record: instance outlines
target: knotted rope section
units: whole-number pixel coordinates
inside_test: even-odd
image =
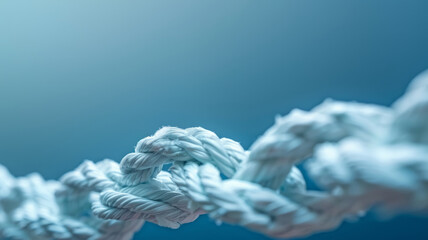
[[[182,224],[194,221],[200,214],[207,214],[218,222],[226,222],[239,225],[275,238],[300,237],[323,231],[335,229],[346,219],[359,217],[375,205],[393,213],[405,211],[412,212],[423,212],[428,210],[428,72],[418,76],[412,83],[404,96],[389,108],[370,104],[350,103],[327,100],[309,112],[294,110],[285,117],[277,117],[275,124],[269,129],[246,151],[235,141],[225,138],[220,138],[212,132],[201,128],[180,129],[173,127],[164,127],[151,136],[139,141],[133,153],[129,153],[118,163],[108,159],[96,163],[87,160],[73,171],[67,173],[58,181],[45,181],[38,173],[15,179],[0,165],[0,239],[131,239],[134,233],[140,229],[145,221],[171,228],[178,228]],[[322,190],[307,190],[304,178],[296,165],[303,163],[310,177]],[[171,165],[168,171],[164,170],[167,163]]]

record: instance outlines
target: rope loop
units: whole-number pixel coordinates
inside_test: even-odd
[[[74,170],[64,174],[60,181],[46,181],[38,174],[15,178],[0,164],[0,239],[45,240],[59,239],[112,240],[128,240],[141,228],[145,221],[175,229],[186,223],[193,222],[202,214],[207,214],[219,223],[224,222],[239,225],[275,238],[289,238],[300,237],[337,228],[345,220],[358,218],[375,205],[393,213],[405,211],[426,213],[428,209],[428,71],[415,78],[405,94],[390,107],[385,107],[362,103],[327,100],[310,111],[294,110],[284,117],[277,117],[274,125],[253,143],[249,151],[245,151],[239,143],[227,138],[220,138],[214,133],[199,127],[183,129],[172,127],[161,128],[154,135],[141,139],[135,147],[135,151],[124,156],[120,163],[107,159],[96,163],[86,160]],[[298,166],[305,168],[312,181],[322,190],[309,190]],[[166,164],[172,164],[168,171],[163,170]]]

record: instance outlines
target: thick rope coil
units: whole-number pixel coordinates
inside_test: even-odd
[[[278,189],[289,172],[291,167],[303,160],[311,157],[316,146],[325,142],[336,142],[348,136],[355,136],[368,141],[375,141],[381,130],[378,125],[384,124],[390,121],[390,110],[384,107],[354,103],[344,103],[327,100],[310,112],[306,112],[297,109],[292,111],[290,114],[284,117],[277,117],[275,125],[273,126],[251,146],[248,160],[244,162],[237,173],[233,178],[254,182],[266,187],[274,189]]]
[[[163,165],[169,163],[177,161],[186,161],[194,159],[204,163],[210,162],[216,165],[227,176],[232,176],[239,164],[247,155],[239,143],[226,138],[220,139],[212,132],[201,128],[182,129],[170,127],[161,129],[153,136],[142,139],[137,144],[135,152],[126,155],[122,160],[120,166],[120,174],[117,170],[112,179],[117,182],[116,187],[102,191],[98,202],[93,203],[92,209],[94,214],[101,218],[112,219],[141,219],[172,228],[178,228],[181,224],[194,221],[203,211],[197,207],[190,207],[191,199],[184,195],[172,180],[169,173],[161,171]],[[103,182],[100,178],[96,183]],[[83,180],[82,185],[87,183]]]
[[[405,95],[389,108],[366,104],[337,102],[329,99],[309,112],[294,110],[286,117],[277,117],[275,124],[246,151],[236,141],[217,137],[213,132],[200,128],[181,129],[172,127],[162,128],[153,135],[139,141],[134,152],[126,155],[119,164],[111,160],[106,160],[96,163],[85,161],[79,167],[63,176],[60,181],[44,181],[37,173],[17,179],[10,175],[4,167],[0,166],[0,239],[131,239],[134,233],[140,229],[145,221],[176,229],[182,224],[194,221],[201,214],[207,214],[218,222],[226,222],[240,225],[276,238],[299,237],[336,228],[346,219],[360,216],[374,205],[382,207],[390,212],[409,211],[425,212],[428,208],[428,72],[417,77],[409,87]],[[304,161],[310,176],[324,191],[307,190],[302,175],[295,165]],[[168,171],[162,171],[165,164],[173,164]]]
[[[394,103],[391,110],[393,115],[388,124],[379,124],[378,128],[382,130],[374,142],[368,142],[363,139],[355,138],[349,138],[337,144],[326,144],[319,147],[309,168],[312,178],[329,190],[339,189],[345,195],[353,197],[352,201],[358,202],[366,208],[376,203],[380,203],[385,207],[396,209],[406,208],[407,210],[422,211],[428,209],[428,81],[428,71],[417,77],[409,87],[405,95]]]

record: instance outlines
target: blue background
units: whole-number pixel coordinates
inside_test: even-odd
[[[310,109],[327,97],[388,105],[401,95],[410,80],[417,74],[428,67],[428,1],[367,0],[349,1],[342,0],[330,1],[243,1],[228,0],[222,1],[155,0],[31,1],[9,0],[0,2],[0,162],[8,167],[13,174],[19,176],[35,171],[42,173],[47,179],[56,178],[74,168],[84,159],[99,160],[109,157],[118,161],[127,153],[131,151],[139,139],[152,134],[160,127],[166,125],[183,127],[201,126],[214,131],[220,136],[237,140],[246,148],[273,123],[275,114],[286,114],[293,108]],[[307,239],[428,239],[427,218],[402,216],[386,221],[380,221],[371,214],[355,224],[345,224],[333,232],[314,235]],[[163,228],[147,223],[134,239],[268,239],[263,236],[236,226],[223,225],[219,227],[204,215],[193,223],[184,225],[178,231]]]

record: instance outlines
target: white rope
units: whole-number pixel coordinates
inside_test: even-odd
[[[353,102],[349,103],[327,100],[309,112],[294,110],[286,117],[277,117],[275,124],[246,151],[236,141],[218,137],[213,132],[200,128],[181,129],[172,127],[164,127],[151,136],[139,141],[134,152],[126,155],[119,164],[111,160],[105,160],[95,163],[87,160],[73,171],[67,173],[58,181],[46,181],[36,174],[14,179],[4,167],[0,165],[0,239],[131,239],[134,233],[140,229],[145,221],[171,228],[177,228],[182,224],[194,221],[200,214],[207,214],[217,221],[240,225],[275,238],[300,237],[336,228],[346,219],[358,217],[375,205],[390,213],[405,212],[423,212],[428,210],[428,72],[419,76],[413,81],[405,95],[390,108]],[[304,178],[295,165],[303,162],[312,180],[324,191],[307,190]],[[168,171],[162,171],[165,164],[172,164]]]

